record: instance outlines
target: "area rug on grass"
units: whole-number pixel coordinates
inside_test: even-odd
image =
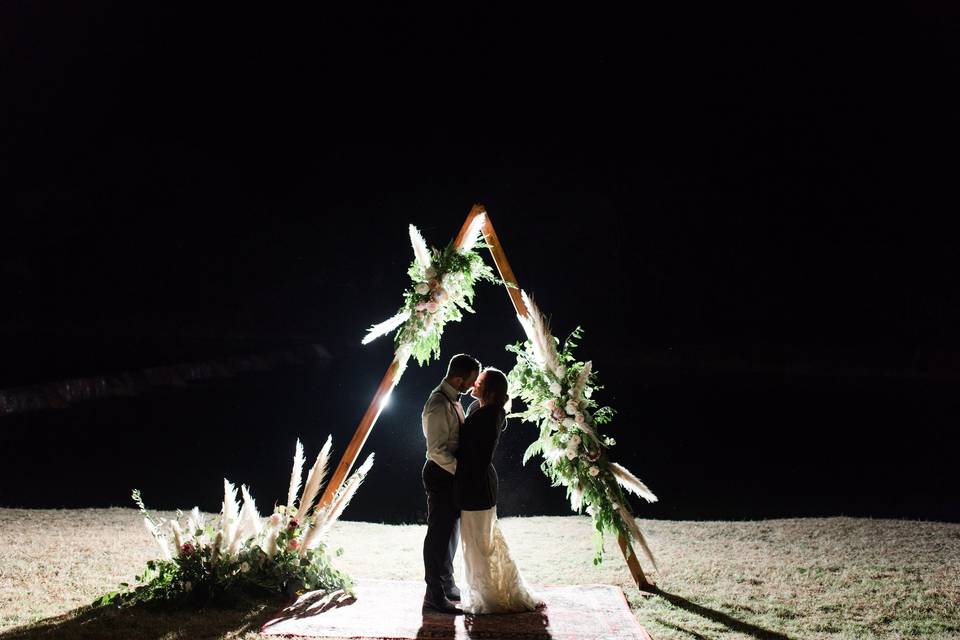
[[[319,598],[317,593],[308,593],[263,626],[260,633],[271,636],[398,639],[462,639],[547,640],[651,640],[635,619],[620,588],[612,585],[531,586],[547,604],[544,609],[531,613],[484,615],[453,615],[437,613],[422,608],[423,582],[378,580],[358,580],[355,584],[355,598],[337,594]]]

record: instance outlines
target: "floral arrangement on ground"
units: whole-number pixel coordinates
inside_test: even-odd
[[[371,327],[362,342],[366,344],[395,330],[394,340],[397,359],[403,369],[411,354],[421,366],[433,359],[439,358],[441,337],[446,323],[461,320],[464,312],[474,312],[471,306],[477,283],[481,281],[501,282],[475,249],[487,246],[480,241],[484,215],[477,215],[463,236],[464,240],[458,247],[451,242],[444,249],[428,248],[424,239],[415,226],[409,225],[409,232],[415,258],[407,270],[412,285],[403,293],[404,303],[399,312],[389,319]]]
[[[351,592],[352,584],[349,576],[333,567],[325,542],[325,536],[346,507],[373,465],[373,454],[339,487],[327,505],[315,506],[326,473],[332,441],[328,437],[308,475],[300,493],[304,460],[302,443],[297,442],[286,503],[275,506],[272,514],[263,521],[247,486],[241,487],[242,507],[238,500],[236,487],[225,478],[222,509],[216,523],[209,523],[196,506],[186,517],[178,510],[174,519],[157,518],[147,510],[137,489],[132,496],[160,550],[160,558],[148,562],[145,571],[137,577],[138,586],[122,583],[119,590],[105,594],[93,602],[94,606],[143,604],[167,606],[198,605],[210,602],[227,604],[245,599],[318,590]]]
[[[543,454],[541,468],[553,485],[566,487],[572,510],[581,513],[585,510],[592,518],[596,533],[597,548],[594,564],[602,563],[604,532],[621,534],[633,539],[656,566],[656,562],[631,512],[625,492],[631,492],[652,503],[658,500],[644,483],[623,466],[609,459],[609,449],[616,444],[614,439],[600,433],[600,427],[612,421],[615,411],[609,407],[599,407],[592,394],[601,388],[591,362],[581,362],[572,354],[583,332],[578,326],[562,344],[552,335],[546,318],[526,292],[520,292],[528,310],[528,317],[518,316],[528,338],[525,342],[505,347],[517,356],[517,362],[508,375],[511,396],[521,398],[527,410],[510,415],[539,425],[539,437],[526,449],[523,464],[536,454]]]

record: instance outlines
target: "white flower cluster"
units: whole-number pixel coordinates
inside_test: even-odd
[[[418,295],[427,296],[424,300],[417,302],[414,308],[414,317],[422,322],[423,330],[429,331],[439,311],[441,311],[446,303],[463,296],[459,288],[465,278],[461,272],[438,274],[436,267],[431,266],[424,270],[424,280],[414,284],[414,290]]]
[[[577,384],[572,385],[565,397],[563,393],[563,385],[558,381],[553,381],[550,385],[550,393],[560,397],[549,398],[542,403],[554,423],[554,428],[560,432],[560,441],[566,444],[565,456],[570,462],[583,455],[592,462],[597,460],[599,456],[599,449],[595,447],[587,448],[581,437],[578,433],[583,432],[589,434],[595,438],[596,434],[589,412],[581,408],[581,398],[575,397],[581,393]],[[599,467],[593,466],[590,470],[590,475],[595,476],[599,474]]]

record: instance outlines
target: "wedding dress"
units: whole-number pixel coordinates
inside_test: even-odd
[[[461,546],[462,552],[461,607],[465,613],[475,614],[531,611],[544,604],[529,588],[512,558],[499,524],[495,506],[489,509],[476,511],[461,511]]]
[[[505,411],[489,404],[478,409],[473,406],[460,431],[460,443],[455,480],[457,500],[460,505],[460,530],[462,554],[461,607],[465,613],[500,613],[530,611],[543,603],[529,589],[512,558],[498,521],[496,507],[499,481],[492,460],[505,419]]]

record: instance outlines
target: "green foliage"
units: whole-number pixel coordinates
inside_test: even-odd
[[[411,355],[421,366],[440,356],[440,342],[445,325],[449,322],[460,322],[464,312],[474,313],[472,306],[476,285],[480,282],[502,283],[476,250],[457,251],[451,243],[442,250],[431,248],[431,267],[426,270],[414,259],[407,272],[412,282],[411,287],[403,293],[404,303],[399,312],[409,312],[409,319],[395,332],[394,341],[397,349],[408,348]],[[477,243],[476,248],[487,247],[482,243]]]
[[[611,422],[615,413],[613,408],[599,405],[593,397],[594,392],[603,388],[598,383],[596,371],[590,370],[581,388],[577,385],[587,363],[577,360],[573,353],[582,336],[582,329],[578,327],[561,343],[553,337],[561,367],[561,376],[545,370],[538,362],[532,344],[528,341],[506,346],[506,350],[516,355],[516,363],[508,375],[511,396],[520,398],[526,406],[525,410],[510,415],[539,426],[539,437],[524,451],[523,464],[538,453],[544,457],[540,467],[553,486],[566,486],[568,499],[578,492],[582,497],[575,509],[578,513],[584,510],[591,515],[597,535],[595,565],[603,562],[603,533],[631,535],[619,511],[619,505],[628,506],[626,497],[611,471],[607,452],[615,443],[614,439],[599,433],[598,428]]]

